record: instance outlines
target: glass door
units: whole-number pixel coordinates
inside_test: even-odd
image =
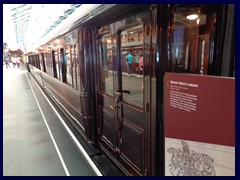
[[[144,50],[144,24],[141,18],[146,17],[145,13],[120,21],[116,23],[100,29],[98,43],[98,59],[99,66],[98,70],[100,75],[99,80],[98,107],[100,144],[102,148],[116,160],[119,161],[124,168],[139,175],[147,175],[149,169],[150,145],[149,138],[150,140],[150,128],[149,113],[145,111],[146,103],[145,97],[149,97],[149,95],[145,94],[144,79],[145,71],[147,69],[144,65],[146,62]]]
[[[116,80],[117,78],[116,63],[113,63],[113,53],[115,53],[115,45],[113,41],[113,36],[110,31],[110,26],[107,26],[100,29],[98,33],[97,44],[98,48],[97,55],[98,60],[97,63],[99,68],[97,69],[98,79],[98,114],[99,120],[98,124],[100,137],[100,142],[103,148],[105,148],[112,156],[116,157],[117,147],[116,137],[117,131],[116,123],[117,115],[117,108],[116,110],[117,105],[114,98],[114,92],[116,89]]]

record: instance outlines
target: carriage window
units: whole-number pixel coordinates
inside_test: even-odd
[[[123,97],[124,101],[143,107],[143,104],[143,58],[144,54],[143,53],[143,26],[144,25],[140,24],[139,25],[126,29],[121,32],[121,54],[122,76],[122,89],[130,91],[130,94],[124,93],[123,92]]]
[[[59,79],[61,77],[60,74],[60,68],[59,57],[59,53],[57,49],[56,51],[54,51],[55,60],[56,64],[56,71],[57,77],[55,77]]]
[[[46,72],[53,77],[54,77],[53,70],[53,65],[52,54],[49,50],[46,54],[45,52],[46,62]]]
[[[36,55],[36,60],[37,66],[35,66],[39,69],[41,69],[40,63],[39,54]]]
[[[41,53],[42,61],[43,65],[43,69],[45,73],[46,71],[46,62],[45,58],[46,60],[44,53]]]
[[[101,54],[99,58],[100,58],[100,64],[101,86],[101,91],[107,94],[112,95],[113,95],[113,86],[114,82],[113,73],[114,66],[113,61],[113,46],[112,48],[113,40],[111,34],[106,34],[102,36],[99,42],[100,44],[100,54]]]
[[[58,49],[58,60],[59,74],[59,80],[62,81],[63,81],[62,77],[63,79],[62,65],[62,57],[61,52],[62,54],[62,49]]]
[[[65,55],[64,60],[66,67],[66,76],[67,84],[71,85],[72,87],[72,78],[73,80],[72,75],[72,61],[71,57],[72,58],[70,50],[70,46],[69,46],[65,48]]]
[[[194,7],[176,6],[174,10],[174,15],[172,36],[171,53],[172,71],[177,72],[187,72],[197,74],[207,74],[208,68],[208,62],[210,57],[209,53],[210,33],[211,27],[210,29],[210,24],[213,24],[214,20],[211,15],[212,13],[208,11],[201,9],[198,7]]]
[[[71,46],[70,49],[70,56],[72,60],[72,80],[73,82],[72,87],[76,89],[76,80],[75,65],[75,59],[74,50],[74,46]]]
[[[43,60],[42,53],[39,54],[39,56],[40,68],[43,72],[44,69],[43,66]]]
[[[76,78],[76,90],[79,91],[80,91],[80,66],[79,51],[79,44],[75,44],[74,47],[74,60],[75,58],[74,65],[75,71],[74,71],[76,75],[75,74]]]

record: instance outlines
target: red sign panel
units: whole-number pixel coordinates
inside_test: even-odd
[[[172,73],[166,73],[165,78],[164,90],[165,126],[165,137],[201,142],[231,146],[235,146],[235,78],[218,77],[199,75]]]

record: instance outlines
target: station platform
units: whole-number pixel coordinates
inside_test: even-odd
[[[23,65],[19,68],[14,68],[10,64],[11,68],[3,67],[3,175],[6,176],[119,176],[123,175],[110,161],[104,154],[93,148],[91,148],[69,123],[65,120],[64,116],[44,94],[44,93]]]

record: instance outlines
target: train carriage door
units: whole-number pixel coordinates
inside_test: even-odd
[[[99,83],[100,89],[99,94],[98,111],[100,119],[100,141],[101,147],[111,155],[114,161],[118,161],[126,172],[133,175],[149,175],[150,165],[150,135],[149,100],[149,94],[147,90],[149,87],[145,86],[148,78],[146,71],[148,68],[147,62],[149,57],[147,52],[149,48],[145,47],[145,19],[149,15],[146,13],[142,13],[115,23],[109,26],[110,29],[108,34],[104,34],[99,40],[99,69],[100,79]],[[110,34],[114,32],[117,34]],[[142,64],[142,59],[144,59]]]
[[[109,153],[113,157],[117,157],[116,126],[116,110],[111,106],[115,103],[114,98],[114,92],[116,84],[117,74],[116,68],[116,64],[113,60],[115,56],[115,45],[113,42],[113,36],[110,30],[110,25],[100,29],[98,33],[97,44],[97,59],[98,59],[97,63],[98,85],[98,99],[97,97],[98,105],[97,109],[99,118],[98,125],[100,142],[102,149]]]

